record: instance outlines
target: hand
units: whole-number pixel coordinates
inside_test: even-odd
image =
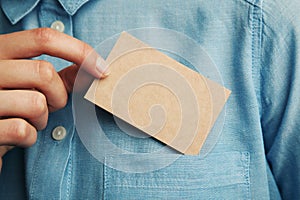
[[[103,60],[89,45],[67,35],[48,28],[41,28],[32,30],[12,33],[4,35],[0,35],[0,131],[0,171],[2,166],[2,156],[14,146],[29,147],[35,143],[37,136],[37,130],[41,130],[46,127],[48,118],[48,112],[54,111],[64,107],[67,101],[67,93],[71,92],[79,66],[81,66],[90,74],[97,78],[104,78],[105,66],[99,66],[104,64]],[[46,54],[64,59],[76,63],[58,73],[57,73],[51,63],[39,60],[26,60],[26,58],[31,58],[42,54]],[[89,56],[89,60],[85,60]]]

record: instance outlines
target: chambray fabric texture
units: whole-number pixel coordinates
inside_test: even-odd
[[[213,60],[221,73],[224,84],[232,93],[226,105],[226,116],[222,132],[214,149],[204,158],[197,156],[182,156],[169,166],[152,172],[142,173],[128,173],[105,166],[91,155],[82,144],[75,129],[72,111],[71,98],[65,108],[50,115],[47,128],[39,133],[37,142],[33,147],[26,149],[23,158],[21,149],[14,150],[6,155],[0,181],[0,199],[177,199],[296,199],[300,197],[300,111],[300,62],[299,58],[300,32],[300,10],[297,0],[280,1],[276,0],[216,0],[204,1],[199,0],[177,1],[106,0],[96,1],[77,0],[41,1],[37,0],[17,1],[2,0],[0,14],[0,34],[41,27],[50,27],[53,21],[60,20],[65,24],[65,33],[84,41],[94,47],[106,39],[125,30],[144,27],[158,27],[171,29],[187,35],[199,43]],[[136,156],[141,156],[140,152],[147,152],[161,147],[160,143],[154,139],[149,138],[141,140],[129,137],[117,127],[111,115],[99,109],[99,120],[105,132],[113,142],[122,148],[136,152]],[[67,129],[67,137],[61,141],[52,140],[51,132],[59,124]],[[42,55],[39,59],[45,59],[53,63],[57,70],[69,65],[68,62]]]

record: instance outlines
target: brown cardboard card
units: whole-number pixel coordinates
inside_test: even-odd
[[[94,81],[85,96],[86,99],[111,113],[121,119],[180,152],[185,154],[192,155],[198,154],[213,125],[229,96],[231,92],[222,86],[206,78],[202,75],[192,70],[157,50],[152,48],[125,32],[123,31],[107,59],[111,73],[107,78]]]

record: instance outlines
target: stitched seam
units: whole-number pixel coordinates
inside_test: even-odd
[[[73,149],[73,140],[74,136],[75,128],[76,127],[72,126],[68,133],[71,134],[70,139],[68,146],[69,146],[68,151],[69,149],[68,154],[67,161],[64,166],[64,172],[63,174],[67,173],[66,176],[66,190],[65,194],[62,190],[62,187],[64,179],[63,177],[60,182],[60,192],[59,199],[66,199],[62,197],[62,195],[66,195],[67,199],[69,199],[70,194],[72,169],[73,165],[72,164],[72,153],[74,152]],[[62,176],[64,177],[64,175]]]
[[[232,184],[229,184],[223,185],[212,187],[195,187],[185,186],[187,187],[181,186],[158,186],[140,185],[124,185],[126,184],[118,185],[114,185],[110,187],[110,189],[115,188],[125,188],[123,187],[132,188],[137,188],[154,189],[183,189],[187,190],[204,189],[222,188],[224,188],[223,187],[236,185],[240,185],[243,183],[236,183]]]
[[[29,193],[29,197],[31,200],[34,196],[34,194],[36,186],[36,181],[35,181],[37,178],[39,170],[40,164],[40,160],[42,159],[39,159],[44,151],[44,148],[42,148],[38,147],[39,150],[35,159],[33,169],[32,168],[33,173],[31,182],[29,188],[30,192]],[[46,134],[47,133],[43,133],[39,135],[42,135],[40,144],[39,145],[39,146],[43,144],[45,140]]]
[[[261,88],[262,84],[261,73],[262,68],[261,64],[262,52],[262,29],[263,11],[262,6],[263,0],[261,0],[259,7],[258,5],[253,7],[252,10],[252,15],[250,19],[252,34],[252,78],[254,85],[255,94],[257,101],[259,111],[259,115],[261,119],[263,106],[262,105],[262,97]],[[248,176],[248,196],[250,200],[252,195],[252,193],[251,195],[250,172],[250,167],[247,168],[246,173]],[[248,155],[248,162],[250,162],[250,155]]]
[[[262,113],[262,108],[261,87],[261,81],[262,83],[261,76],[261,63],[262,41],[262,10],[259,6],[254,6],[252,11],[252,15],[250,20],[252,32],[252,79],[254,83],[254,84],[255,94],[257,99],[259,111],[259,114],[261,117]],[[256,82],[259,84],[255,84]]]
[[[243,0],[245,1],[251,5],[254,6],[259,6],[259,1],[261,0]]]
[[[250,186],[251,188],[250,179],[250,154],[251,153],[247,152],[243,154],[242,155],[242,163],[243,161],[245,171],[244,172],[244,177],[246,181],[247,189],[247,199],[252,199],[251,196],[251,191]]]
[[[74,147],[72,142],[74,137],[72,137],[72,139],[70,141],[70,145],[71,145],[69,153],[70,157],[69,158],[69,167],[67,169],[68,172],[67,177],[67,190],[66,195],[68,199],[70,198],[70,194],[72,183],[72,176],[73,164],[72,166],[73,159],[73,155],[74,149],[73,149]],[[71,131],[73,132],[76,130]]]
[[[103,183],[103,194],[102,192],[103,198],[105,200],[106,198],[106,190],[108,183],[107,177],[107,173],[106,166],[107,168],[106,163],[106,159],[104,156],[103,174],[103,180],[104,178]]]

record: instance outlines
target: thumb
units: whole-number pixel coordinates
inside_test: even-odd
[[[95,77],[93,76],[85,70],[81,70],[79,66],[75,64],[72,65],[64,69],[57,73],[60,75],[60,76],[63,82],[68,93],[75,92],[83,92],[88,89],[88,88]],[[105,78],[108,74],[104,75],[100,78]],[[76,83],[75,81],[76,79]]]

